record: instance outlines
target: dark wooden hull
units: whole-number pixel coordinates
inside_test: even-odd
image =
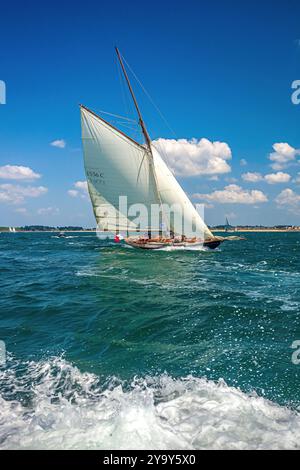
[[[218,240],[216,241],[212,241],[204,242],[203,246],[213,250],[220,246],[220,244],[223,242]]]
[[[217,248],[221,244],[223,240],[215,239],[204,242],[199,241],[191,242],[159,242],[161,241],[152,242],[135,240],[125,239],[125,241],[128,245],[133,247],[145,250],[157,250],[169,247],[176,248],[183,248],[204,247],[208,248],[212,250]]]

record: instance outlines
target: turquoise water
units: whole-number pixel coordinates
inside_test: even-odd
[[[217,251],[172,251],[144,252],[113,243],[101,241],[92,233],[73,233],[64,238],[57,238],[54,233],[2,234],[0,240],[0,339],[5,341],[8,354],[6,367],[0,367],[0,448],[181,448],[298,448],[300,444],[300,407],[299,366],[292,363],[292,342],[300,339],[300,233],[247,233],[247,241],[226,243]]]

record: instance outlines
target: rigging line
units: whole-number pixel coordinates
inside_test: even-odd
[[[124,81],[118,61],[116,63],[118,76],[119,78],[120,85],[122,98],[123,102],[124,109],[128,116],[131,114],[129,110],[128,102],[126,99],[126,95]]]
[[[129,113],[133,116],[137,115],[136,114],[136,110],[133,104],[131,97],[129,98],[128,84],[126,83],[126,79],[124,74],[122,70],[122,67],[120,61],[121,60],[117,60],[120,79],[122,81],[123,91],[126,101],[127,108],[127,112],[131,112]],[[138,122],[137,121],[137,125],[135,133],[135,138],[139,141],[143,141],[143,135],[142,130]]]
[[[117,67],[119,80],[122,93],[123,104],[125,109],[125,112],[129,115],[133,116],[135,113],[131,100],[128,99],[127,87],[125,82],[125,78],[122,73],[121,66],[118,60],[116,58],[116,63]],[[131,119],[136,125],[136,129],[133,129],[133,133],[136,138],[137,141],[142,138],[142,133],[140,127],[135,119]]]
[[[116,121],[118,122],[115,123],[119,126],[121,126],[125,128],[135,132],[136,130],[136,128],[121,122]]]
[[[132,125],[134,124],[138,124],[133,122],[131,123],[132,122],[127,122],[115,120],[110,120],[110,123],[116,125],[122,126],[132,130],[135,130],[135,126]]]
[[[128,88],[125,77],[122,71],[121,65],[122,64],[118,63],[118,67],[120,79],[122,84],[123,94],[128,115],[136,117],[135,116],[136,114],[134,105],[133,105],[131,97],[129,95]]]
[[[132,122],[136,123],[136,121],[134,119],[128,118],[124,116],[119,115],[111,113],[101,110],[97,110],[98,113],[100,114],[100,113],[109,115],[115,117],[119,118]]]
[[[177,136],[175,132],[171,127],[163,114],[152,98],[151,96],[145,88],[142,83],[139,79],[126,60],[122,55],[122,58],[125,63],[129,69],[140,86],[154,107],[157,111],[164,122],[165,124],[172,133],[177,140]]]
[[[163,158],[163,159],[167,165],[172,174],[175,176],[172,162],[167,152],[160,143],[161,142],[155,142],[154,147],[156,147],[159,152]]]

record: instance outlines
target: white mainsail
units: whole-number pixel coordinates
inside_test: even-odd
[[[127,230],[135,231],[137,227],[133,222],[136,216],[129,217],[127,211],[120,211],[119,196],[127,196],[127,209],[136,204],[142,204],[147,208],[149,215],[151,211],[151,205],[159,203],[154,177],[146,148],[134,141],[86,108],[81,106],[82,137],[83,143],[85,167],[89,191],[97,223],[100,225],[101,229],[110,231]],[[147,227],[150,223],[146,220],[142,222],[143,227]],[[158,231],[159,227],[150,227]]]
[[[145,140],[145,146],[138,143],[82,105],[81,108],[82,138],[83,143],[85,167],[89,191],[98,227],[103,230],[118,232],[124,230],[128,232],[146,230],[150,233],[155,232],[168,232],[174,235],[184,235],[189,238],[195,236],[204,240],[214,237],[162,158],[158,150],[152,143],[141,114],[125,68],[120,53],[116,47],[118,57],[138,114],[140,124]],[[136,220],[136,213],[130,210],[137,204],[142,205],[146,210],[146,214],[141,211],[138,224]],[[120,200],[122,196],[126,197],[126,206],[120,205]],[[154,206],[159,208],[154,217],[152,211]]]

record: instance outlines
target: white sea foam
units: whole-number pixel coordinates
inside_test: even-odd
[[[9,449],[150,449],[300,449],[300,414],[277,405],[255,395],[249,396],[234,388],[228,387],[222,380],[218,384],[203,379],[188,377],[176,380],[166,375],[134,380],[129,386],[112,379],[103,386],[99,378],[89,373],[83,373],[63,359],[55,358],[49,361],[9,366],[0,372],[0,381],[3,392],[0,402],[0,449]]]
[[[56,235],[50,237],[53,238],[63,238],[67,239],[74,238],[78,238],[78,236],[73,236],[69,235],[69,236],[64,235],[63,237]]]
[[[175,245],[171,246],[166,246],[166,247],[155,250],[156,251],[165,251],[169,252],[176,251],[211,251],[210,249],[203,246],[204,245],[192,246],[178,246]]]
[[[178,246],[174,245],[172,246],[168,246],[161,248],[145,250],[148,252],[152,252],[151,253],[164,251],[168,252],[181,251],[211,251],[210,249],[203,246],[204,245],[192,246]],[[139,248],[136,248],[127,244],[118,245],[118,246],[122,246],[122,248],[140,250]]]

